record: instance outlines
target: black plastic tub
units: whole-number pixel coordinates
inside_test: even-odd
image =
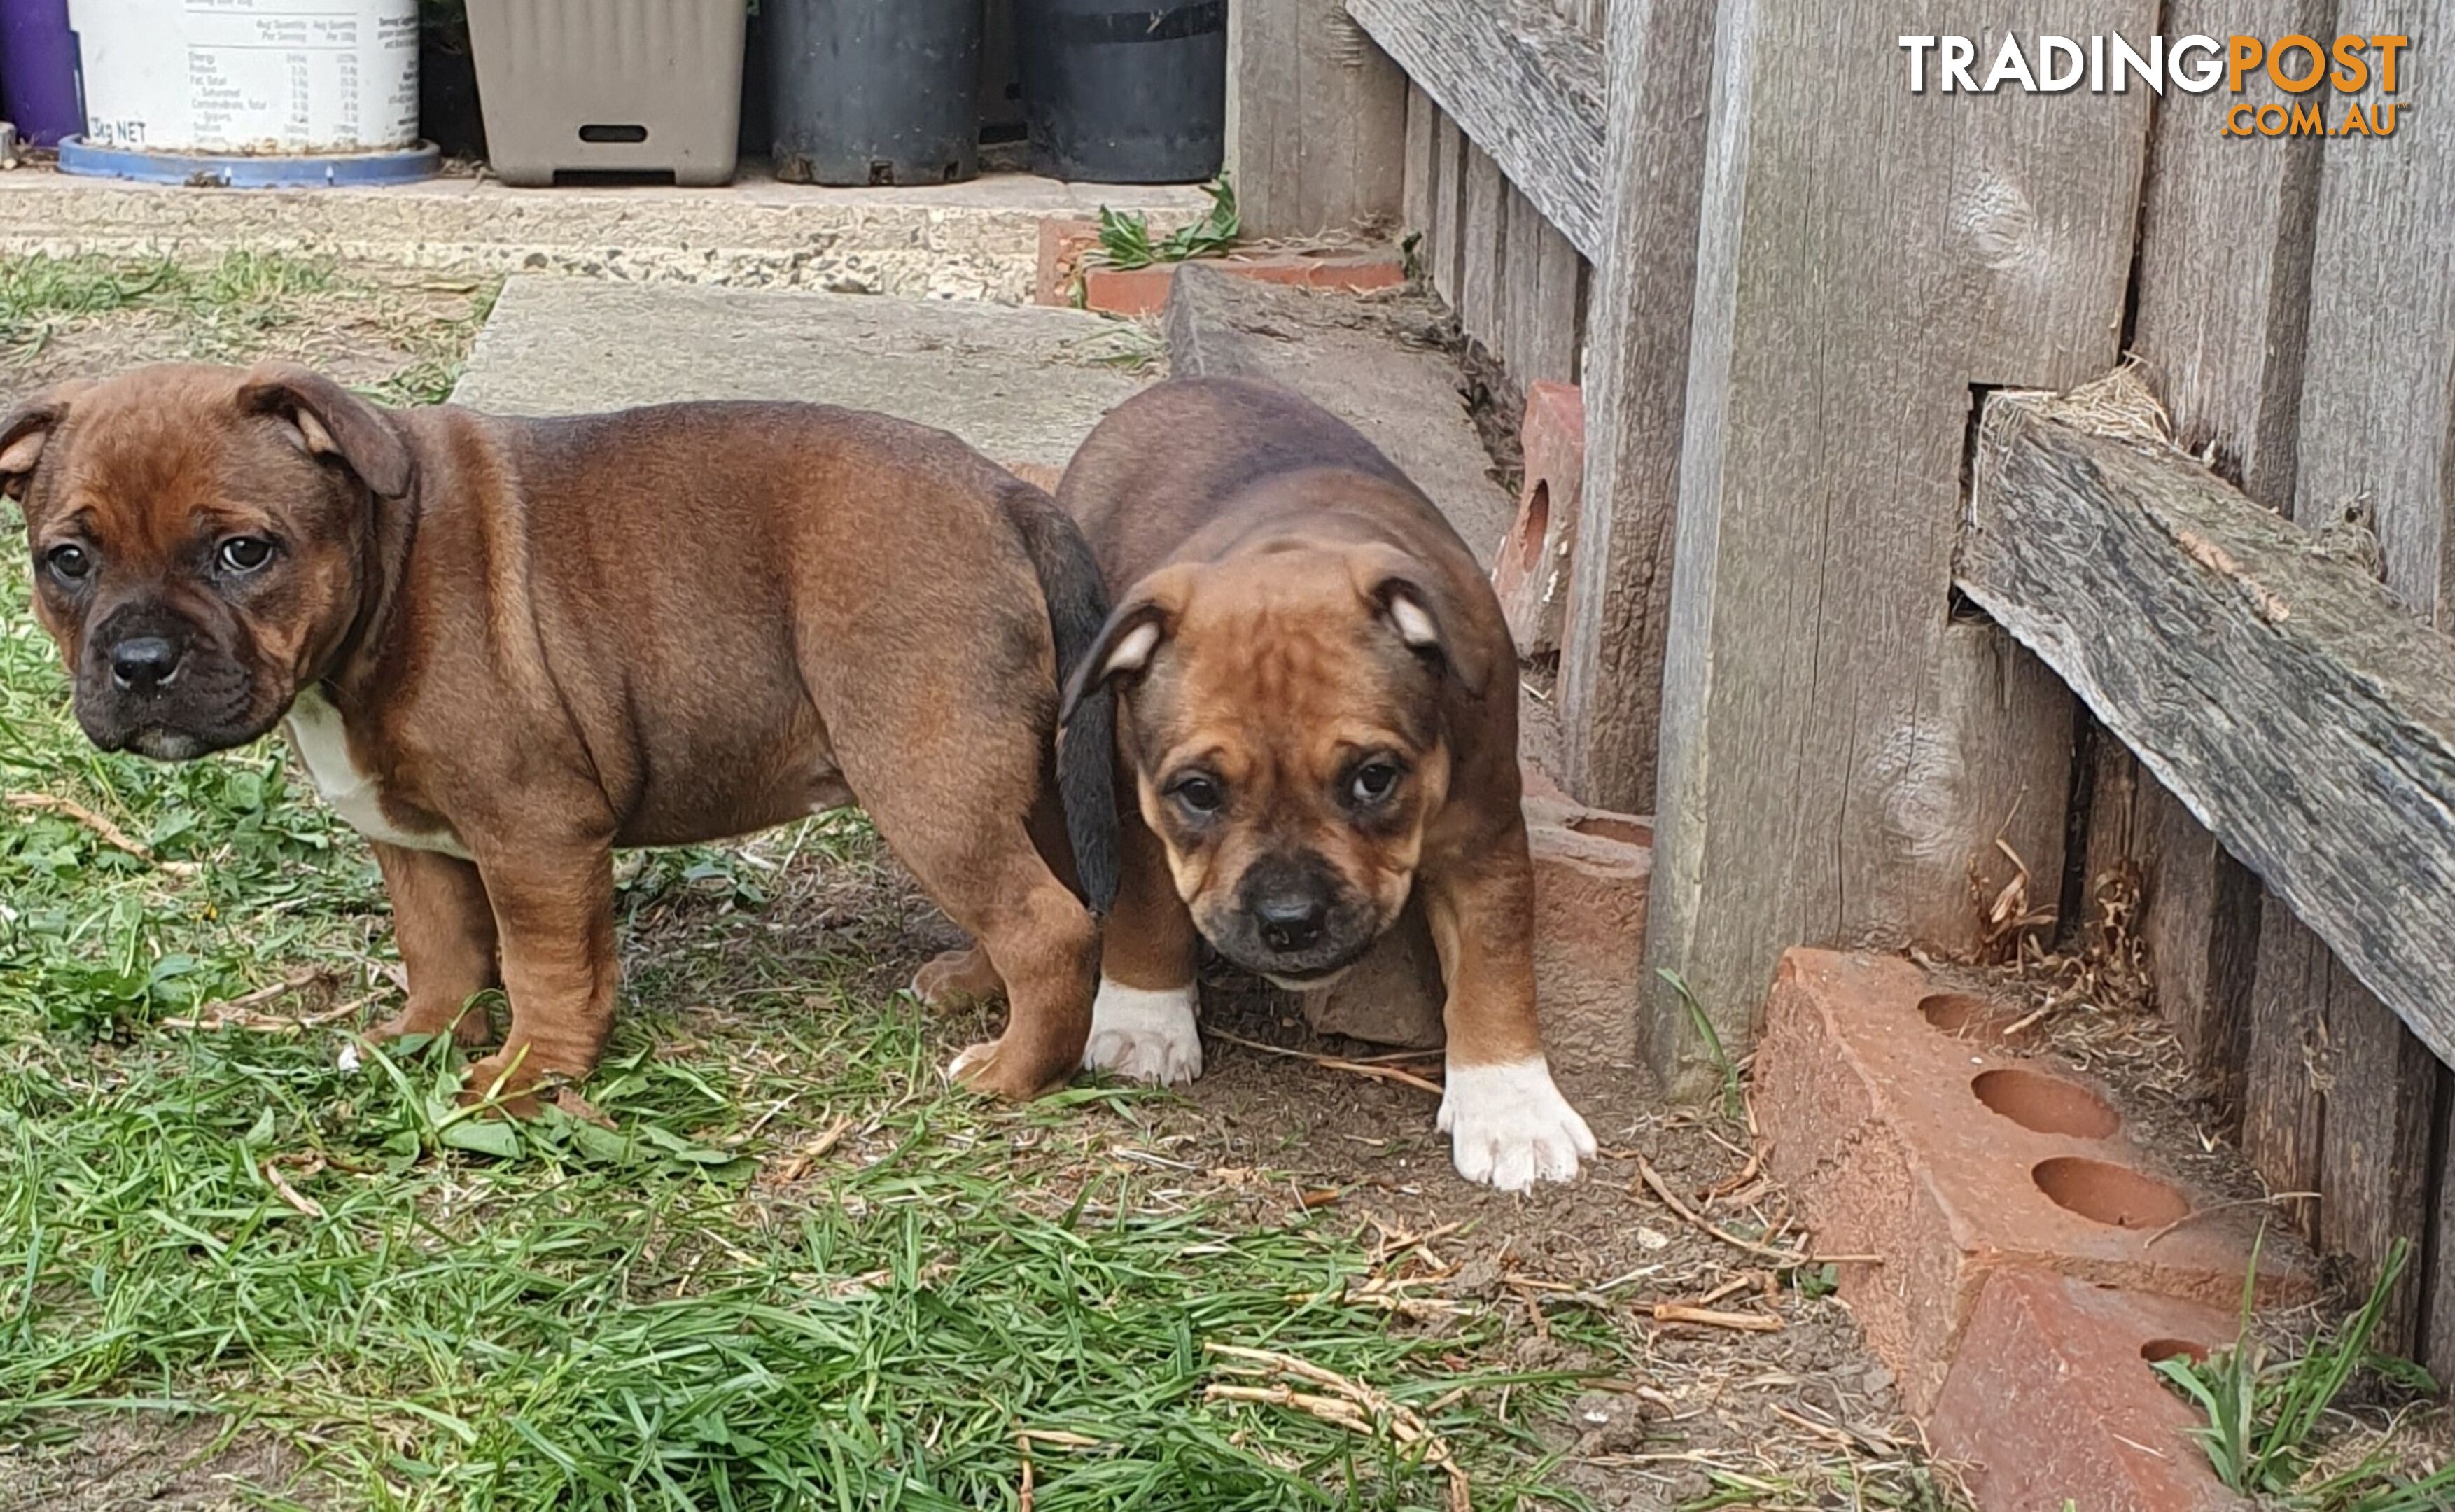
[[[919,185],[966,180],[977,174],[984,17],[981,0],[761,0],[770,75],[774,167],[779,179],[831,185]]]
[[[1034,171],[1065,180],[1131,183],[1196,182],[1215,176],[1224,157],[1228,0],[1125,7],[1116,0],[1013,0],[1020,69]]]

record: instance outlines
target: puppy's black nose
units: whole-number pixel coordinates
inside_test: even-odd
[[[157,636],[138,636],[122,641],[112,648],[111,655],[114,681],[123,689],[140,693],[152,692],[169,682],[176,673],[183,655],[182,648],[166,638]]]
[[[1290,954],[1306,950],[1316,944],[1323,935],[1328,912],[1327,902],[1319,894],[1310,892],[1286,892],[1266,896],[1255,902],[1253,910],[1262,938],[1274,951]]]

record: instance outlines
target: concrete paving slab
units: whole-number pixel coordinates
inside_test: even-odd
[[[881,411],[953,432],[1003,464],[1062,468],[1097,420],[1146,382],[1126,370],[1127,358],[1156,355],[1156,337],[1145,328],[1070,310],[815,293],[672,286],[647,287],[531,273],[509,279],[455,391],[454,402],[506,414],[571,413],[692,399],[796,399]]]
[[[781,184],[752,167],[737,184],[709,190],[651,186],[515,189],[489,178],[441,177],[414,184],[272,192],[132,184],[30,167],[0,174],[0,253],[212,256],[232,249],[336,256],[345,260],[463,272],[560,271],[632,281],[679,281],[1022,303],[1030,297],[1043,218],[1089,216],[1102,205],[1146,214],[1157,232],[1202,214],[1208,201],[1199,187],[1071,185],[1020,173],[992,174],[958,185],[859,189]]]
[[[1459,366],[1448,353],[1405,340],[1406,313],[1394,301],[1264,284],[1225,274],[1199,263],[1187,263],[1174,279],[1166,317],[1170,371],[1180,376],[1244,377],[1276,382],[1304,394],[1354,426],[1385,452],[1443,512],[1488,569],[1515,516],[1515,501],[1491,477],[1491,459],[1478,436],[1458,388]]]

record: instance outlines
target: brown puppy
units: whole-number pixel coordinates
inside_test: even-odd
[[[1096,908],[1113,892],[1115,817],[1106,710],[1092,710],[1057,752],[1059,677],[1094,637],[1106,605],[1090,553],[1053,503],[944,433],[872,414],[790,404],[701,404],[540,422],[492,418],[458,409],[382,411],[304,369],[166,367],[50,391],[0,421],[0,489],[24,505],[39,615],[74,677],[76,718],[97,745],[175,761],[253,740],[284,719],[316,787],[372,843],[392,897],[410,998],[383,1033],[487,1033],[467,999],[499,981],[513,1007],[508,1039],[470,1071],[470,1092],[524,1111],[542,1079],[584,1078],[599,1055],[615,1006],[612,851],[731,837],[857,800],[933,897],[977,937],[1013,992],[1007,1032],[957,1057],[950,1073],[980,1089],[1021,1099],[1065,1079],[1080,1062],[1093,991],[1097,922],[1043,856],[1073,857]]]
[[[1241,381],[1180,380],[1155,386],[1117,409],[1088,436],[1057,494],[1089,537],[1118,607],[1073,680],[1073,696],[1116,688],[1118,746],[1140,823],[1125,823],[1118,903],[1108,921],[1086,1064],[1169,1083],[1200,1075],[1194,991],[1197,933],[1234,963],[1290,988],[1322,985],[1356,962],[1420,888],[1447,979],[1448,1082],[1439,1117],[1461,1175],[1511,1190],[1573,1177],[1594,1140],[1550,1078],[1537,1027],[1532,954],[1532,868],[1520,804],[1514,653],[1498,602],[1470,552],[1425,496],[1362,435],[1297,394]]]

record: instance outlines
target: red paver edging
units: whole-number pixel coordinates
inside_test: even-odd
[[[1839,1285],[1871,1348],[1897,1374],[1908,1410],[1932,1421],[1938,1454],[1985,1462],[1984,1512],[2059,1512],[2066,1496],[2092,1512],[2126,1507],[2179,1512],[2228,1504],[2195,1444],[2112,1456],[2112,1435],[2153,1439],[2192,1419],[2148,1369],[2140,1350],[2153,1337],[2203,1347],[2229,1338],[2257,1227],[2256,1214],[2201,1200],[2150,1168],[2113,1106],[2086,1079],[2049,1058],[2010,1054],[2018,1020],[1991,1002],[1944,989],[1915,965],[1896,958],[1797,949],[1782,959],[1755,1061],[1755,1100],[1772,1173],[1790,1189],[1821,1254],[1880,1256],[1880,1263],[1842,1263]],[[2309,1276],[2263,1258],[2262,1299],[2298,1301],[2313,1293]]]
[[[1491,576],[1520,655],[1537,655],[1558,651],[1582,497],[1586,432],[1581,392],[1576,385],[1537,381],[1529,391],[1520,433],[1525,471],[1516,516],[1498,553]]]
[[[2200,1354],[2235,1337],[2234,1317],[2201,1303],[2111,1289],[2046,1272],[2003,1268],[1990,1272],[1928,1427],[1932,1453],[1958,1465],[1974,1499],[1987,1512],[2059,1512],[2067,1502],[2086,1512],[2222,1512],[2244,1505],[2210,1473],[2202,1446],[2188,1435],[2201,1418],[2157,1375],[2152,1360],[2181,1353]]]
[[[1123,315],[1156,314],[1166,308],[1176,264],[1157,264],[1132,270],[1085,265],[1084,260],[1100,243],[1096,221],[1054,218],[1042,221],[1034,302],[1072,306],[1078,275],[1082,286],[1082,309]],[[1399,286],[1407,280],[1403,261],[1395,251],[1295,250],[1232,253],[1225,257],[1202,259],[1207,267],[1264,282],[1358,292]]]

